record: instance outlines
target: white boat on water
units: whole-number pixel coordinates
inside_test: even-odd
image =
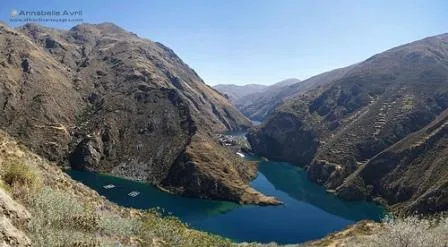
[[[240,152],[239,152],[236,153],[236,154],[243,158],[246,156],[242,153]]]
[[[103,188],[107,189],[111,189],[117,187],[115,185],[111,184],[103,186]]]
[[[137,191],[133,191],[129,193],[128,196],[135,197],[139,195],[141,193]]]

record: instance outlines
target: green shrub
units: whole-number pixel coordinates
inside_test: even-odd
[[[141,237],[144,241],[144,244],[150,245],[154,239],[159,239],[168,246],[214,246],[218,247],[231,246],[237,246],[228,239],[219,236],[193,230],[186,228],[188,227],[177,218],[173,217],[162,217],[156,210],[150,210],[142,216],[143,225]]]
[[[108,235],[112,235],[124,237],[128,237],[136,236],[141,231],[142,227],[142,223],[138,219],[130,218],[123,218],[117,215],[105,214],[106,215],[101,215],[99,224],[100,228],[104,234]]]
[[[16,162],[11,162],[6,165],[6,168],[2,177],[6,184],[7,184],[12,187],[13,186],[17,185],[24,186],[32,186],[36,183],[39,178],[38,179],[38,174],[33,170],[22,162],[18,161],[14,161]]]
[[[98,223],[96,217],[87,205],[82,204],[74,197],[64,191],[54,190],[49,187],[45,187],[41,192],[36,194],[29,203],[33,217],[32,218],[28,228],[32,241],[37,246],[96,246],[96,239],[94,234],[98,227]]]
[[[38,193],[36,193],[28,203],[30,212],[33,216],[28,226],[28,234],[35,246],[124,246],[119,240],[125,240],[134,237],[138,237],[142,228],[142,224],[139,218],[126,218],[112,212],[94,208],[88,201],[84,201],[70,193],[65,191],[45,187]]]
[[[10,191],[15,199],[26,200],[31,195],[37,192],[43,186],[41,174],[33,167],[25,165],[22,160],[14,159],[15,160],[10,160],[2,164],[2,169],[0,174],[2,179],[1,178],[0,186],[8,191]]]

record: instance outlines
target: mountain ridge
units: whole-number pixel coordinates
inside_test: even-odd
[[[359,176],[352,175],[367,168],[371,171],[390,164],[389,159],[377,160],[373,157],[400,141],[422,129],[440,116],[448,106],[448,34],[441,34],[397,47],[375,55],[360,63],[347,67],[340,77],[289,98],[273,112],[268,117],[261,127],[251,130],[248,135],[248,139],[254,151],[258,154],[269,158],[288,161],[306,167],[309,177],[316,182],[346,198],[357,199],[367,198],[382,201],[396,211],[410,213],[416,211],[424,213],[445,210],[448,204],[442,200],[410,205],[412,201],[425,193],[442,193],[443,187],[436,188],[429,185],[436,182],[430,179],[438,162],[431,165],[431,155],[424,152],[417,155],[410,147],[408,153],[395,156],[396,170],[370,176],[366,170]],[[427,172],[428,176],[424,180],[425,186],[419,190],[409,173],[400,173],[411,167],[416,173]],[[405,178],[400,178],[401,183],[393,186],[393,191],[389,190],[393,183],[390,177],[404,174]],[[401,162],[414,159],[412,154],[418,157],[407,169]],[[445,138],[443,134],[436,142],[442,145]],[[437,152],[443,153],[442,149],[430,149]],[[443,173],[445,168],[439,166],[439,172]],[[385,182],[379,184],[375,182],[380,180]],[[352,176],[351,182],[345,180]],[[440,179],[438,184],[446,180]]]
[[[295,84],[279,88],[268,93],[252,94],[247,97],[242,99],[235,103],[236,107],[246,116],[251,119],[262,122],[269,114],[291,97],[305,93],[307,91],[317,87],[323,86],[341,77],[356,65],[346,67],[333,70],[314,76]]]
[[[236,108],[240,110],[244,115],[253,120],[259,120],[261,119],[254,116],[259,108],[265,107],[270,105],[263,106],[264,102],[259,103],[258,101],[262,101],[263,98],[270,97],[274,95],[292,85],[302,82],[298,79],[294,78],[289,78],[273,84],[268,86],[256,84],[249,84],[241,86],[230,84],[222,84],[214,86],[214,88],[225,95],[234,104]],[[256,110],[247,110],[251,107]],[[255,105],[253,108],[251,105]]]
[[[266,197],[252,189],[247,183],[255,176],[256,166],[246,162],[218,143],[216,134],[228,131],[241,130],[251,126],[250,121],[241,114],[222,96],[204,83],[202,79],[171,50],[162,44],[143,39],[112,24],[100,24],[80,24],[66,31],[52,29],[33,24],[29,24],[13,29],[1,25],[0,44],[4,58],[0,67],[0,95],[1,109],[0,124],[4,130],[27,145],[30,149],[52,161],[78,169],[95,170],[150,183],[168,189],[172,192],[204,198],[224,199],[245,203],[277,203],[272,198]],[[181,169],[187,176],[183,177],[184,184],[174,183]],[[221,162],[216,162],[196,153],[207,152]],[[191,150],[192,146],[202,148]],[[175,167],[180,170],[173,173]]]
[[[270,85],[258,84],[246,84],[242,85],[230,84],[219,84],[212,87],[226,96],[233,103],[237,102],[243,98],[250,95],[260,93],[268,93],[271,91],[300,82],[300,80],[295,78],[290,78],[275,83]]]

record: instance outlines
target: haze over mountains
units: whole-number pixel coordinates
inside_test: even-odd
[[[0,70],[0,124],[2,128],[34,151],[52,161],[68,165],[76,169],[85,169],[102,172],[150,183],[175,193],[204,198],[224,199],[245,203],[273,203],[272,198],[265,197],[247,185],[256,172],[256,168],[222,146],[216,140],[216,133],[247,129],[252,124],[222,96],[210,87],[170,49],[159,43],[140,38],[111,23],[97,24],[81,24],[66,31],[47,28],[31,23],[13,30],[1,23],[0,30],[1,63]]]
[[[229,84],[220,84],[212,87],[214,88],[225,95],[231,102],[234,102],[241,98],[253,93],[262,92],[268,88],[268,86],[259,84],[248,84],[240,86],[241,85]]]
[[[263,116],[267,114],[266,110],[267,111],[276,106],[276,104],[272,102],[266,102],[274,97],[280,92],[287,89],[287,87],[300,82],[300,79],[291,78],[273,84],[269,86],[262,85],[256,84],[249,84],[241,86],[230,84],[222,84],[214,86],[214,88],[225,95],[244,115],[253,120],[262,120]]]
[[[448,171],[446,150],[447,132],[445,127],[447,123],[446,112],[448,105],[448,34],[442,34],[397,47],[371,57],[361,63],[319,75],[294,85],[295,89],[285,96],[278,96],[285,102],[269,114],[262,126],[249,132],[248,138],[253,150],[259,155],[278,160],[288,161],[306,168],[311,179],[347,199],[358,199],[369,198],[384,202],[395,210],[406,213],[424,213],[439,212],[448,209]],[[303,84],[308,91],[304,93],[299,89]]]
[[[212,87],[217,90],[226,96],[231,102],[235,103],[247,96],[253,94],[259,93],[263,93],[263,92],[267,94],[272,93],[273,90],[294,84],[300,82],[300,79],[291,78],[275,83],[271,85],[253,84],[238,85],[232,84],[219,84]]]

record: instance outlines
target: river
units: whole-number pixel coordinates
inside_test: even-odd
[[[174,215],[194,228],[224,236],[236,241],[276,242],[281,244],[298,243],[323,237],[329,233],[342,229],[348,225],[363,219],[381,220],[385,212],[382,207],[366,202],[350,202],[344,201],[328,193],[320,186],[311,182],[303,169],[283,162],[259,161],[259,170],[258,175],[251,185],[258,190],[266,194],[279,198],[285,204],[280,206],[265,206],[243,205],[222,201],[204,200],[179,196],[163,192],[150,185],[96,173],[71,170],[67,171],[70,176],[97,191],[108,199],[122,206],[143,209],[158,207],[164,209],[166,213]],[[140,191],[139,195],[133,198],[127,195],[132,191]],[[104,189],[103,185],[113,184],[117,187],[110,189]]]

